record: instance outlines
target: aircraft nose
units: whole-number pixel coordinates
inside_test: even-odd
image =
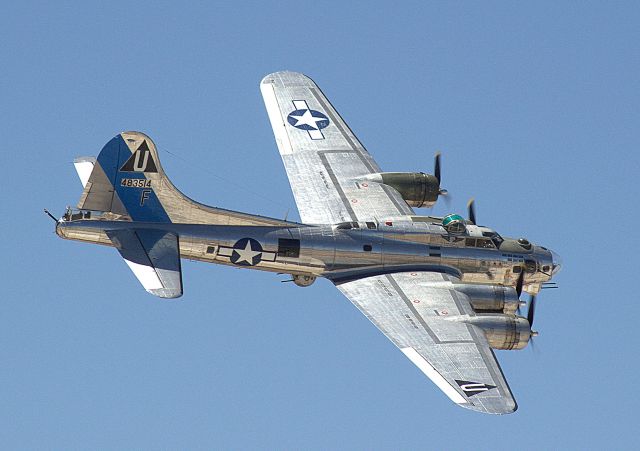
[[[558,255],[555,251],[551,250],[552,262],[553,267],[552,272],[553,275],[557,274],[561,269],[562,265],[562,259],[559,254]]]

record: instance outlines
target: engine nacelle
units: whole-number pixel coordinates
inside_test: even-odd
[[[515,288],[496,285],[464,284],[456,284],[454,287],[456,291],[463,293],[469,297],[473,308],[477,311],[482,312],[492,311],[493,312],[503,312],[507,314],[514,314],[520,302]]]
[[[490,347],[503,350],[522,349],[527,346],[532,334],[528,319],[519,316],[500,314],[496,315],[492,314],[487,314],[469,318],[465,321],[481,329],[482,329],[489,343]]]
[[[362,178],[370,181],[387,185],[397,190],[405,201],[412,207],[430,207],[434,205],[437,200],[440,193],[440,188],[438,179],[433,175],[427,174],[420,172],[382,172],[368,175]]]

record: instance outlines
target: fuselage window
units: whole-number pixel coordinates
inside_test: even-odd
[[[494,248],[493,242],[489,239],[481,238],[466,238],[465,241],[465,246],[469,247],[486,248]]]
[[[537,267],[537,265],[535,261],[531,260],[525,260],[525,271],[529,273],[533,273],[536,271]]]
[[[278,256],[287,257],[298,258],[300,253],[300,240],[294,239],[278,239]]]
[[[482,232],[483,237],[489,237],[496,248],[499,248],[501,244],[504,240],[503,239],[498,233],[494,232]]]
[[[494,248],[493,243],[490,239],[478,238],[476,242],[476,247],[483,248]]]
[[[368,244],[364,244],[366,245],[363,245],[363,250],[367,252],[371,252],[372,250],[372,245]]]

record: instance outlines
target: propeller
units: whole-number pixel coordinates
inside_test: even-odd
[[[529,304],[528,302],[527,320],[531,329],[529,341],[530,341],[532,348],[534,347],[533,342],[533,337],[539,335],[537,331],[532,330],[535,312],[536,299],[536,295],[530,295]],[[524,277],[525,272],[523,267],[517,280],[515,288],[518,298],[519,299],[523,291]],[[520,308],[521,306],[519,302],[517,309],[517,314],[520,315],[521,313]],[[523,306],[525,303],[519,300]]]
[[[533,325],[533,323],[535,311],[535,304],[536,298],[535,294],[530,296],[529,306],[527,314],[527,319],[531,328]]]
[[[521,295],[523,288],[524,276],[524,272],[522,269],[521,271],[516,284],[516,290],[518,297],[518,299]]]
[[[450,206],[451,201],[451,197],[446,189],[440,187],[441,183],[441,153],[437,152],[435,155],[434,168],[434,172],[433,174],[436,179],[438,183],[438,187],[439,191],[438,195],[443,197],[447,206]]]
[[[468,213],[468,218],[471,223],[475,225],[476,225],[475,205],[475,201],[474,198],[471,198],[468,203],[467,205]]]
[[[534,342],[534,337],[538,336],[538,332],[532,329],[535,311],[536,295],[531,295],[530,297],[529,306],[527,314],[527,319],[529,323],[530,327],[530,333],[529,342],[533,351],[535,349]]]
[[[515,287],[518,298],[519,299],[521,295],[523,290],[524,276],[524,269],[522,269],[520,273]],[[519,300],[519,304],[518,305],[517,310],[517,314],[520,315],[521,311],[520,312],[521,302],[524,306],[523,302]]]

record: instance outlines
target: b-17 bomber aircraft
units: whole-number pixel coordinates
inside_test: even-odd
[[[56,223],[56,233],[63,238],[115,247],[148,293],[165,299],[182,296],[181,258],[287,274],[299,286],[308,287],[320,276],[329,280],[432,381],[457,405],[483,413],[504,414],[516,411],[516,403],[492,349],[523,349],[534,334],[532,327],[536,293],[560,270],[560,260],[553,251],[525,240],[502,237],[494,229],[476,224],[473,203],[467,219],[455,214],[439,217],[417,215],[412,207],[432,206],[446,191],[440,187],[440,158],[437,154],[434,174],[383,172],[311,78],[296,72],[277,72],[266,76],[259,86],[302,221],[300,223],[227,210],[198,203],[183,195],[164,174],[154,142],[142,132],[122,132],[105,144],[97,158],[85,157],[74,160],[84,188],[76,209],[69,209]],[[526,318],[519,315],[520,296],[524,290],[532,295]]]

